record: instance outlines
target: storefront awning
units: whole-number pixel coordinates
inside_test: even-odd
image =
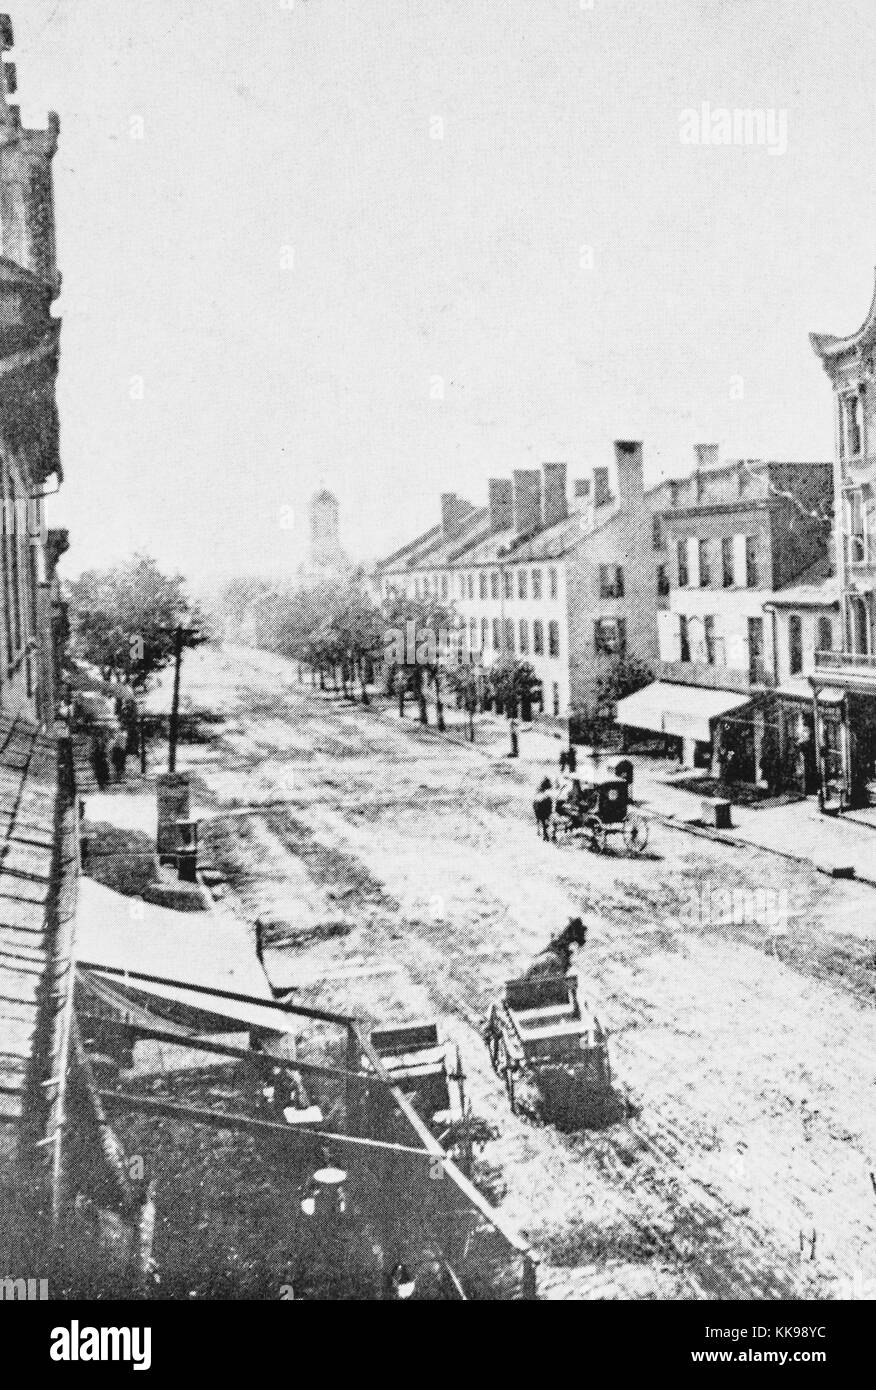
[[[712,738],[711,722],[723,715],[750,703],[751,697],[734,692],[689,686],[657,681],[618,702],[617,722],[623,725],[708,743]]]

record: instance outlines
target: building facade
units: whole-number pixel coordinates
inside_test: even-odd
[[[531,664],[541,687],[543,716],[561,721],[596,714],[601,681],[623,657],[632,657],[652,667],[657,657],[656,625],[658,553],[654,545],[651,504],[644,491],[642,444],[622,441],[615,444],[613,465],[596,467],[591,477],[576,479],[569,499],[566,463],[545,463],[540,470],[516,469],[512,477],[489,480],[487,506],[479,508],[453,493],[441,496],[441,523],[381,562],[376,569],[377,596],[385,600],[395,592],[415,600],[433,599],[451,606],[471,658],[485,667],[510,658]]]
[[[625,726],[660,732],[676,740],[682,761],[737,781],[804,788],[806,777],[799,745],[812,737],[799,718],[810,713],[811,702],[804,682],[806,654],[813,670],[814,648],[809,615],[829,612],[830,596],[825,588],[832,502],[832,471],[830,463],[783,463],[741,460],[722,462],[716,445],[696,446],[694,473],[665,485],[662,527],[668,589],[658,610],[659,681],[622,702],[617,716]],[[787,596],[802,583],[807,592],[798,594],[796,608]],[[807,614],[806,641],[802,629],[802,613]]]
[[[812,686],[823,808],[837,811],[876,804],[876,553],[876,291],[862,326],[849,336],[811,334],[812,347],[822,363],[833,388],[835,433],[834,490],[836,569],[840,604],[838,641],[830,648],[817,648]]]
[[[4,828],[4,853],[0,867],[0,1212],[0,1262],[6,1275],[34,1270],[46,1214],[54,1208],[58,1191],[72,1000],[71,942],[77,857],[77,831],[70,762],[54,735],[64,618],[55,566],[66,545],[65,533],[46,531],[43,500],[61,480],[55,393],[60,325],[52,308],[60,287],[55,261],[52,164],[59,132],[58,116],[50,115],[46,130],[23,129],[14,96],[16,69],[6,56],[14,40],[9,16],[0,16],[0,507],[0,807]]]

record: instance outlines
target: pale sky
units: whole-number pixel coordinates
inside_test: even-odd
[[[876,256],[876,4],[863,0],[595,0],[432,0],[29,0],[12,9],[23,117],[41,126],[50,107],[61,113],[61,143],[55,166],[59,256],[64,278],[60,401],[65,484],[49,520],[72,529],[67,573],[142,549],[199,582],[236,571],[290,571],[301,555],[308,495],[323,482],[339,495],[344,543],[357,558],[384,554],[437,521],[442,489],[485,501],[487,477],[548,460],[567,460],[573,476],[609,459],[613,438],[643,438],[648,481],[690,469],[694,442],[719,442],[725,456],[828,459],[832,452],[831,388],[808,344],[809,331],[852,332],[870,305]],[[704,104],[787,112],[787,149],[682,144],[681,112]]]

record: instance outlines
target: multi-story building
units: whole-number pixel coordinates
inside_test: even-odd
[[[833,386],[835,418],[834,501],[836,570],[841,610],[836,644],[816,651],[813,681],[817,747],[824,808],[834,810],[876,804],[876,529],[876,293],[861,328],[847,337],[813,333],[810,340]]]
[[[695,449],[696,468],[690,476],[664,484],[665,507],[661,521],[670,589],[657,614],[660,660],[658,681],[620,702],[617,719],[625,726],[660,732],[678,740],[684,763],[711,767],[743,782],[804,783],[798,746],[809,737],[799,718],[811,710],[806,688],[798,679],[804,674],[803,653],[815,648],[803,641],[801,611],[819,612],[814,596],[829,607],[830,596],[808,571],[826,562],[832,495],[830,463],[783,463],[741,460],[721,462],[716,445],[699,445]],[[789,603],[792,585],[805,588]]]
[[[18,108],[10,99],[16,88],[15,67],[5,57],[14,40],[9,16],[0,16],[0,507],[0,811],[5,849],[0,866],[0,1212],[0,1263],[4,1275],[17,1276],[34,1271],[43,1216],[57,1197],[61,1139],[66,1099],[66,1060],[72,1005],[71,936],[76,860],[76,821],[68,763],[54,737],[59,638],[64,626],[54,567],[67,542],[64,533],[44,531],[43,498],[61,478],[55,393],[60,324],[51,311],[60,286],[55,263],[52,164],[58,137],[58,118],[51,114],[46,130],[23,129]]]
[[[596,467],[591,478],[575,479],[571,504],[567,494],[567,465],[548,462],[539,470],[515,470],[512,479],[490,479],[487,506],[478,508],[455,494],[442,495],[442,522],[377,565],[378,592],[383,599],[396,591],[416,600],[431,596],[452,606],[469,651],[486,666],[511,657],[531,664],[541,684],[544,715],[561,720],[596,713],[601,678],[625,655],[653,666],[657,656],[656,618],[658,561],[650,502],[644,491],[641,443],[617,442],[613,467]]]

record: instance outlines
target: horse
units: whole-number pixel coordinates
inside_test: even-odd
[[[544,779],[540,785],[536,796],[533,802],[533,809],[537,824],[537,832],[547,841],[550,837],[550,827],[554,806],[551,784],[550,779]]]
[[[556,937],[552,938],[548,946],[537,955],[525,973],[524,978],[564,975],[570,970],[573,947],[584,947],[587,935],[587,927],[580,917],[570,918],[567,925]]]

